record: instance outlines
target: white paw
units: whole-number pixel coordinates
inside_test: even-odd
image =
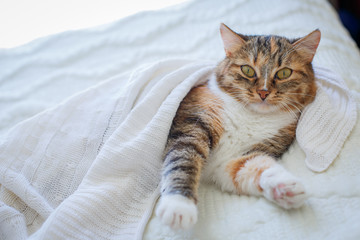
[[[170,195],[161,196],[156,212],[156,215],[161,219],[162,223],[168,225],[174,229],[183,229],[185,230],[191,228],[197,221],[197,208],[193,200],[191,200],[183,196],[178,194]]]
[[[304,187],[300,180],[292,175],[280,166],[274,166],[264,171],[261,176],[260,181],[260,186],[263,190],[263,194],[267,199],[276,203],[282,207],[286,209],[297,208],[302,206],[307,197],[305,193]]]

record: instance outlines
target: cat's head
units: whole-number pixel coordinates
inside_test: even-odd
[[[292,40],[284,37],[274,36],[245,36],[234,32],[224,24],[221,24],[220,30],[225,49],[226,57],[218,66],[216,71],[219,87],[251,110],[262,113],[267,113],[279,111],[295,112],[299,112],[307,105],[313,101],[316,93],[316,87],[313,70],[311,63],[319,43],[321,35],[320,31],[316,30],[304,37]]]

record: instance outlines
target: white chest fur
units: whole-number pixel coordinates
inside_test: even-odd
[[[210,89],[219,96],[221,97],[224,102],[224,109],[222,116],[224,131],[217,147],[212,150],[210,157],[203,171],[202,176],[203,180],[209,180],[218,181],[218,177],[225,174],[224,173],[227,163],[232,160],[236,160],[249,150],[251,146],[271,137],[278,133],[279,129],[287,126],[294,121],[294,117],[290,114],[283,112],[269,113],[265,114],[254,112],[243,107],[243,105],[218,88],[215,78],[214,76],[209,83]],[[222,172],[220,176],[218,172]]]

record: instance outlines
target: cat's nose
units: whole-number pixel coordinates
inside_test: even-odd
[[[257,90],[257,92],[262,100],[264,101],[270,93],[270,91],[263,89],[261,90]]]

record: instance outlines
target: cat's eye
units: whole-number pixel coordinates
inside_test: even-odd
[[[292,70],[288,68],[284,68],[280,70],[276,73],[276,77],[281,80],[284,79],[288,78],[292,74]]]
[[[247,65],[243,65],[242,67],[241,65],[241,70],[246,76],[251,78],[255,76],[255,72],[253,68]]]

